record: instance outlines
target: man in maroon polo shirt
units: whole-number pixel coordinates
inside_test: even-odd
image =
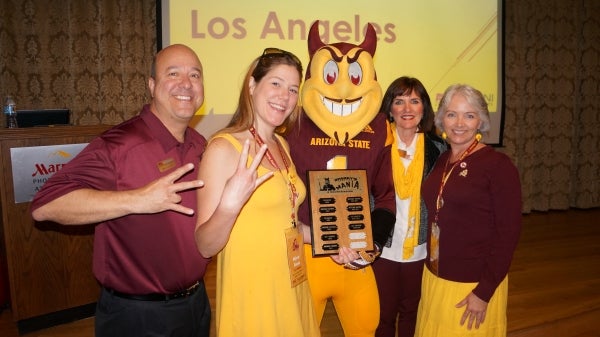
[[[209,336],[210,318],[210,306],[202,279],[209,261],[200,255],[194,240],[196,189],[204,184],[197,179],[196,166],[200,160],[206,144],[205,138],[187,125],[204,101],[203,72],[201,63],[194,51],[184,45],[171,45],[156,54],[148,84],[152,99],[150,104],[144,106],[140,114],[107,131],[93,141],[76,157],[50,179],[35,197],[31,206],[33,218],[39,221],[52,221],[67,225],[96,224],[94,243],[93,271],[102,288],[96,311],[96,337],[111,336]]]

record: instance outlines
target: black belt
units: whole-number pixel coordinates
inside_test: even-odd
[[[119,292],[113,289],[108,288],[104,288],[106,291],[115,296],[123,298],[132,300],[145,301],[167,301],[175,299],[188,297],[194,294],[200,287],[202,281],[198,281],[188,288],[175,293],[167,294],[154,293],[139,295],[128,294]]]

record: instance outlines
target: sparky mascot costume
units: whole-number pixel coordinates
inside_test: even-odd
[[[378,114],[382,96],[381,88],[377,81],[373,60],[377,39],[374,28],[368,24],[365,40],[359,45],[344,43],[324,44],[319,38],[318,20],[311,26],[308,38],[308,46],[310,59],[301,96],[304,113],[297,129],[291,131],[288,136],[292,157],[299,175],[307,185],[306,170],[345,169],[366,169],[371,206],[371,216],[375,251],[359,252],[360,258],[345,266],[338,265],[329,257],[313,257],[311,245],[305,245],[308,278],[318,319],[322,320],[327,300],[331,297],[346,337],[373,336],[379,322],[379,299],[374,275],[370,265],[385,243],[395,223],[395,195],[391,171],[390,148],[392,140],[390,128],[385,114]],[[309,205],[305,202],[300,206],[299,219],[306,224],[311,224]]]

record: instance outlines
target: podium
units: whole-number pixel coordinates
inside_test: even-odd
[[[85,307],[87,312],[83,315],[69,320],[93,315],[93,306],[98,297],[100,288],[92,273],[92,255],[94,226],[64,226],[50,222],[36,222],[32,219],[29,207],[31,202],[16,202],[13,183],[13,166],[11,160],[11,149],[53,145],[89,143],[92,139],[110,127],[106,125],[94,126],[62,126],[13,129],[0,129],[0,166],[3,172],[0,187],[1,208],[0,247],[1,278],[5,273],[9,280],[0,280],[0,284],[6,284],[9,289],[11,310],[20,330],[27,330],[27,323],[38,324],[36,319],[49,323],[45,326],[57,324],[62,320],[69,321],[61,313],[77,316]]]

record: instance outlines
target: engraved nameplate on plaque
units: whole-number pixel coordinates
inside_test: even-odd
[[[309,204],[311,215],[312,256],[337,254],[340,247],[345,246],[358,251],[363,250],[369,251],[373,249],[370,208],[366,170],[312,170],[307,172]]]

